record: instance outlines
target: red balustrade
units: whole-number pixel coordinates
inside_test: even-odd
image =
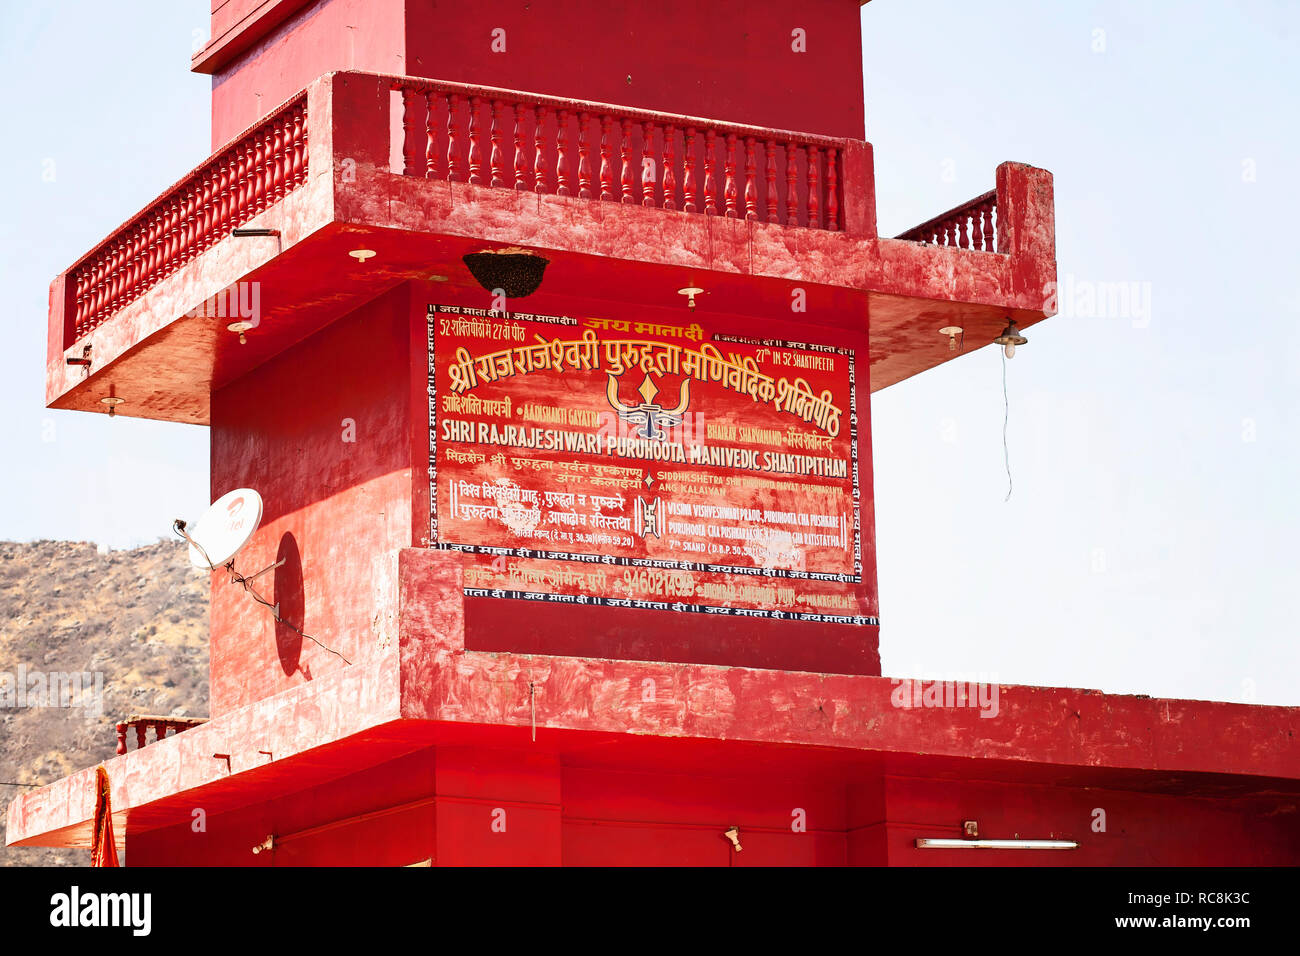
[[[168,717],[149,715],[131,715],[115,726],[117,745],[116,752],[119,756],[128,752],[127,735],[129,730],[135,729],[136,749],[140,749],[147,745],[147,732],[152,728],[154,732],[154,742],[164,739],[169,732],[179,733],[206,722],[207,718]]]
[[[414,78],[378,76],[393,91],[400,116],[400,172],[412,177],[613,202],[782,225],[836,230],[844,207],[842,157],[848,141],[605,104]],[[224,148],[84,256],[68,273],[68,346],[302,185],[307,179],[308,102],[304,91]],[[953,225],[951,244],[991,247],[994,224],[988,219]]]
[[[778,224],[837,230],[843,205],[841,160],[847,141],[597,103],[409,77],[386,76],[402,114],[400,153],[405,175],[462,182],[461,156],[468,142],[469,183],[521,190],[591,199]],[[444,175],[436,165],[435,117],[446,114],[447,167]],[[488,174],[481,176],[480,128],[490,123]],[[514,164],[508,168],[503,150],[514,143]],[[420,136],[424,136],[424,162],[419,159]],[[571,165],[576,146],[576,178]]]
[[[301,94],[263,120],[248,133],[221,150],[95,247],[70,270],[68,284],[70,291],[69,344],[89,332],[158,283],[204,253],[217,242],[305,182],[307,174],[307,123],[305,94]]]
[[[994,217],[997,211],[997,194],[995,189],[901,234],[896,238],[977,251],[998,252],[999,231]]]

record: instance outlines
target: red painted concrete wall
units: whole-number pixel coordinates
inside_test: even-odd
[[[128,835],[127,865],[406,865],[432,859],[436,865],[681,865],[714,866],[799,865],[1281,865],[1300,861],[1300,839],[1291,817],[1267,816],[1244,802],[1098,789],[871,776],[864,767],[832,775],[799,773],[774,749],[770,760],[719,765],[712,773],[562,765],[553,755],[468,747],[431,748],[272,802],[207,818],[204,833],[185,825]],[[916,850],[916,836],[956,836],[963,819],[976,819],[986,837],[1067,838],[1082,844],[1074,851]],[[721,832],[732,824],[740,826],[743,851],[734,853]],[[274,854],[250,852],[272,832],[280,839]],[[1093,808],[1106,809],[1107,832],[1092,832]],[[678,753],[690,752],[693,742],[682,741]]]
[[[862,139],[864,132],[859,5],[853,0],[809,0],[795,5],[781,0],[708,3],[674,0],[651,4],[614,4],[597,0],[486,0],[469,5],[449,0],[407,0],[407,64],[412,74],[709,117],[763,126]],[[505,30],[505,52],[492,52],[493,29]],[[806,53],[792,50],[794,30],[804,30]]]
[[[322,73],[351,69],[421,76],[544,93],[828,135],[865,138],[859,4],[850,0],[809,0],[796,6],[779,0],[701,4],[687,0],[669,0],[656,4],[612,4],[588,0],[485,0],[471,4],[434,0],[320,0],[295,13],[213,74],[213,147],[226,141]],[[238,44],[238,28],[230,14],[213,15],[213,36]],[[504,30],[504,52],[493,52],[494,30]],[[801,30],[805,52],[796,52],[795,30]]]
[[[246,575],[286,557],[286,564],[254,585],[267,599],[281,604],[281,616],[353,661],[396,634],[396,550],[428,537],[427,475],[426,306],[430,303],[485,305],[483,297],[433,283],[408,283],[379,298],[212,395],[212,497],[245,485],[261,492],[266,508],[262,526],[238,557],[237,568]],[[466,601],[466,645],[469,649],[628,660],[675,661],[830,673],[879,674],[878,627],[734,618],[684,622],[675,612],[539,604],[477,597]],[[221,572],[213,575],[211,614],[212,716],[269,696],[341,665],[341,660],[274,619]],[[861,374],[858,385],[863,561],[862,614],[877,615],[868,376]],[[681,321],[680,312],[538,294],[528,300],[528,308],[549,314],[635,316],[642,321]],[[859,368],[867,368],[865,335],[839,330],[806,330],[808,338],[833,344],[856,343],[861,349]]]
[[[213,149],[223,144],[318,77],[331,71],[352,69],[389,73],[406,73],[403,4],[400,0],[324,0],[305,6],[213,75],[211,132]],[[218,23],[214,13],[213,36],[217,36]]]
[[[396,548],[409,546],[411,485],[407,379],[409,327],[406,297],[400,289],[374,301],[217,392],[212,397],[211,477],[213,497],[240,485],[257,488],[266,503],[262,526],[236,560],[240,572],[250,574],[285,556],[287,565],[254,583],[261,594],[281,604],[283,617],[353,660],[383,638],[386,614],[394,611],[391,588]],[[271,614],[220,573],[213,574],[211,604],[211,696],[213,717],[342,665],[341,660],[271,619]]]

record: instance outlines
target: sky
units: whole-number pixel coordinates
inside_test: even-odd
[[[1009,159],[1048,169],[1055,179],[1060,314],[1027,331],[1030,340],[1007,365],[1004,408],[1001,351],[988,346],[872,396],[882,666],[886,675],[971,679],[1270,704],[1300,704],[1300,650],[1290,602],[1300,577],[1297,428],[1300,424],[1300,176],[1300,4],[1246,0],[1234,4],[1135,0],[873,0],[862,11],[867,137],[874,144],[880,234],[890,236],[993,188],[996,165]],[[116,6],[90,2],[0,5],[0,118],[8,142],[0,152],[0,285],[6,304],[0,353],[0,540],[85,539],[118,549],[166,536],[173,517],[198,515],[208,502],[208,431],[197,427],[46,410],[43,389],[48,284],[54,276],[209,153],[209,78],[188,73],[189,54],[207,38],[208,0],[136,3],[143,15],[123,21]],[[1103,284],[1129,293],[1126,299],[1088,296]],[[1013,489],[1009,500],[1003,436],[1004,413]]]

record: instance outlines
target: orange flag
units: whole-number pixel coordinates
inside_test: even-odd
[[[96,799],[93,826],[93,837],[91,857],[91,867],[116,867],[120,865],[115,844],[112,822],[109,779],[105,768],[101,765],[96,770]]]

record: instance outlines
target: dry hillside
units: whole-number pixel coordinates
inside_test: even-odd
[[[89,851],[3,847],[4,812],[13,795],[25,789],[10,784],[44,784],[115,755],[114,723],[129,713],[208,716],[207,574],[190,568],[182,542],[163,541],[132,550],[100,553],[94,544],[68,542],[0,543],[0,674],[16,675],[21,664],[27,671],[103,673],[103,714],[94,717],[81,709],[0,705],[0,809],[0,865],[86,864]]]

